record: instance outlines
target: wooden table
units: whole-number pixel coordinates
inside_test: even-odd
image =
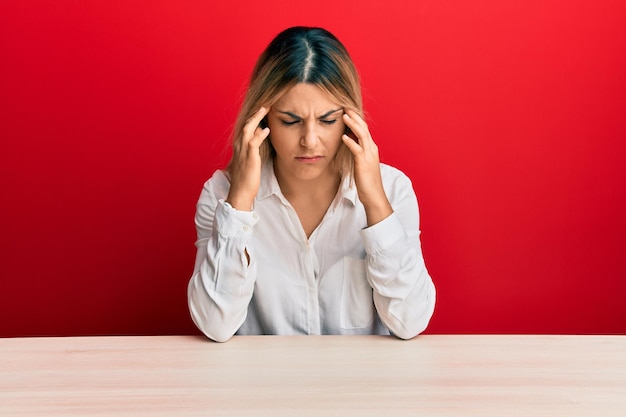
[[[423,335],[409,341],[381,336],[241,336],[221,345],[196,336],[132,337],[36,338],[0,339],[0,416],[348,416],[597,416],[626,416],[626,336],[553,336]]]

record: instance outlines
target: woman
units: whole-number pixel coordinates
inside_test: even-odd
[[[425,330],[434,309],[435,289],[424,263],[419,238],[419,216],[417,202],[410,180],[398,170],[380,163],[377,148],[364,121],[358,74],[344,46],[329,32],[320,28],[293,27],[282,32],[270,43],[257,62],[234,132],[232,160],[226,170],[216,172],[203,188],[197,207],[196,222],[198,235],[195,267],[188,289],[190,313],[197,327],[213,341],[226,341],[235,334],[392,334],[405,340]]]

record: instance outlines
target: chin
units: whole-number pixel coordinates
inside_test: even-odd
[[[322,168],[320,167],[296,167],[291,171],[293,175],[297,178],[301,180],[312,180],[317,178],[321,176],[325,172],[327,167]]]

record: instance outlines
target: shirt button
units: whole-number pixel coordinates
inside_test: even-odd
[[[258,215],[255,213],[253,213],[253,219],[258,219]]]
[[[250,227],[248,226],[243,226],[243,230],[244,232],[248,232],[250,229]]]

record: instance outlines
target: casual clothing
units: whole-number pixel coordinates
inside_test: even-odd
[[[381,163],[383,185],[394,212],[381,222],[367,228],[365,209],[358,199],[356,186],[346,177],[320,224],[307,239],[296,212],[282,193],[274,173],[272,162],[268,161],[262,168],[260,187],[252,211],[239,211],[224,202],[228,194],[230,184],[228,173],[218,170],[205,184],[198,202],[195,220],[198,234],[195,268],[188,287],[188,298],[191,315],[198,328],[212,340],[226,341],[235,333],[243,335],[260,334],[292,335],[303,334],[393,334],[401,338],[411,338],[425,329],[433,313],[435,301],[435,288],[425,266],[420,243],[418,203],[410,181],[401,171]]]

